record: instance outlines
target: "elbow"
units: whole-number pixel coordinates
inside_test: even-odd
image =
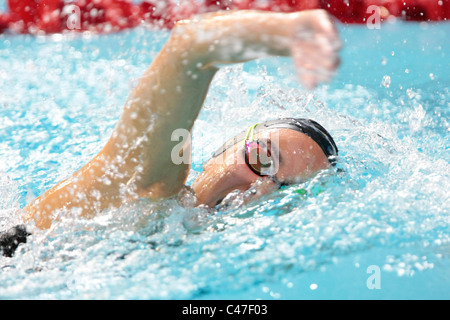
[[[165,46],[166,53],[175,55],[183,64],[183,66],[189,69],[192,68],[205,70],[213,66],[214,56],[217,50],[217,44],[220,38],[214,28],[208,27],[208,19],[202,19],[195,20],[182,20],[177,22],[172,30],[171,34]]]

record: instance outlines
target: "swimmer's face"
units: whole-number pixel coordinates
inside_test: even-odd
[[[245,142],[241,141],[227,150],[220,156],[210,159],[204,166],[204,170],[192,185],[196,193],[199,205],[203,204],[211,207],[215,206],[232,191],[236,190],[247,191],[259,181],[257,197],[275,190],[279,187],[277,183],[288,184],[308,179],[321,170],[330,166],[328,159],[318,144],[305,134],[289,129],[269,129],[255,133],[255,139],[264,143],[270,151],[271,160],[276,168],[275,179],[265,176],[261,177],[252,171],[245,161]]]

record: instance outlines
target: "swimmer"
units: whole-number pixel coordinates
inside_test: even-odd
[[[76,213],[82,218],[91,218],[103,210],[142,198],[163,199],[175,196],[184,189],[190,168],[189,163],[175,164],[171,153],[179,142],[171,139],[174,130],[183,129],[190,133],[201,109],[210,84],[220,65],[244,62],[268,56],[292,56],[299,72],[299,78],[305,87],[312,88],[331,79],[339,64],[340,40],[332,19],[323,9],[291,13],[279,13],[256,11],[223,12],[199,16],[187,21],[180,21],[175,27],[163,48],[130,94],[117,125],[105,146],[89,163],[30,203],[24,209],[24,224],[31,224],[40,229],[50,228],[60,212],[68,210]],[[275,190],[281,186],[310,178],[319,171],[328,168],[334,163],[338,150],[332,138],[323,127],[311,120],[290,118],[255,124],[227,143],[204,166],[204,170],[194,182],[192,188],[196,195],[196,205],[215,206],[230,192],[237,189],[244,191],[259,184],[258,196]],[[28,233],[22,225],[0,234],[0,250],[5,255],[11,256],[19,244],[25,242]],[[183,152],[190,152],[187,147]]]

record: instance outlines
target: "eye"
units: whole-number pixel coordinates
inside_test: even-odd
[[[273,165],[273,161],[271,157],[265,152],[268,150],[262,150],[258,149],[257,159],[259,164],[262,168],[269,168]]]
[[[268,175],[272,174],[272,169],[274,166],[274,162],[272,158],[272,155],[269,149],[261,142],[257,141],[258,142],[252,141],[246,144],[247,151],[246,154],[246,159],[250,167],[253,171],[259,175]]]

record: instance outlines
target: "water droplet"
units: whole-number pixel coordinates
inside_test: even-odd
[[[270,294],[273,298],[278,299],[281,297],[280,293],[275,292],[271,291]]]
[[[389,88],[391,83],[391,79],[390,76],[386,75],[383,78],[382,83],[381,81],[381,85],[385,87],[385,88]]]
[[[196,205],[197,200],[195,192],[192,187],[186,186],[178,193],[177,197],[177,201],[180,206],[187,208],[192,208]]]

